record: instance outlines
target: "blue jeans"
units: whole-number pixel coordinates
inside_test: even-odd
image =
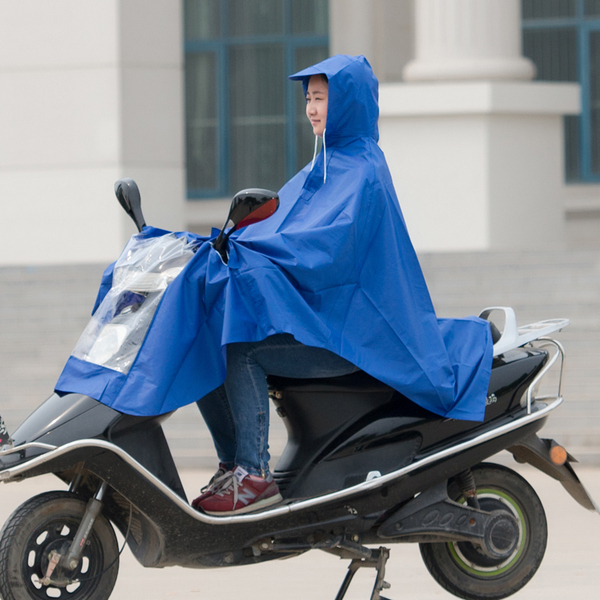
[[[211,433],[220,462],[229,467],[240,466],[253,475],[266,475],[269,471],[268,433],[269,423],[269,401],[266,375],[272,375],[295,378],[318,378],[344,375],[359,370],[352,363],[327,350],[298,343],[291,334],[277,334],[258,342],[228,344],[227,349],[227,374],[224,384],[201,399],[197,403]]]

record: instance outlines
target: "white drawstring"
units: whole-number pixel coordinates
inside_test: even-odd
[[[326,182],[327,172],[327,164],[326,147],[326,143],[325,139],[326,129],[324,129],[323,134],[323,140],[324,160],[324,183]]]
[[[318,136],[315,135],[315,141],[313,157],[311,167],[311,171],[314,166],[315,160],[316,160],[318,145]]]
[[[324,129],[323,134],[323,140],[324,162],[324,183],[326,182],[327,172],[327,165],[326,148],[325,137],[326,129]],[[311,165],[311,172],[314,166],[317,154],[318,144],[318,136],[315,136],[315,143],[313,157]]]

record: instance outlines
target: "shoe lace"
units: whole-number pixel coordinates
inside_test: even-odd
[[[228,475],[231,474],[231,471],[226,471],[220,467],[215,474],[210,480],[208,484],[201,488],[201,493],[206,493],[204,492],[210,491],[214,493],[219,490],[226,481]]]
[[[229,494],[233,489],[233,504],[234,508],[237,504],[238,498],[238,489],[240,485],[233,471],[229,471],[221,477],[218,489],[213,490],[213,494],[221,497]]]

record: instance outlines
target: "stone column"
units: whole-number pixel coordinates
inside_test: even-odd
[[[332,55],[336,54],[365,55],[369,61],[380,82],[395,81],[402,81],[402,68],[413,58],[413,0],[329,0],[330,44],[330,51]]]
[[[415,58],[404,68],[404,80],[409,81],[482,79],[497,79],[524,80],[533,79],[535,68],[531,61],[521,56],[520,0],[415,0],[415,33],[416,37]]]
[[[500,249],[546,248],[550,239],[553,247],[561,246],[565,239],[563,132],[563,115],[580,112],[579,85],[570,83],[532,82],[535,66],[521,55],[521,30],[518,0],[415,0],[416,57],[404,68],[405,83],[380,85],[380,124],[381,146],[386,155],[410,233],[416,250],[434,252]]]

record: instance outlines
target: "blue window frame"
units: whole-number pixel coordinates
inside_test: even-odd
[[[600,0],[522,0],[523,34],[523,54],[535,62],[537,69],[537,79],[553,81],[571,81],[580,83],[582,91],[582,115],[565,117],[565,166],[566,180],[570,182],[600,182]]]
[[[229,196],[245,187],[261,187],[277,189],[312,157],[311,129],[304,115],[304,99],[299,84],[287,80],[287,75],[328,57],[328,0],[184,0],[186,131],[187,186],[189,199]]]

